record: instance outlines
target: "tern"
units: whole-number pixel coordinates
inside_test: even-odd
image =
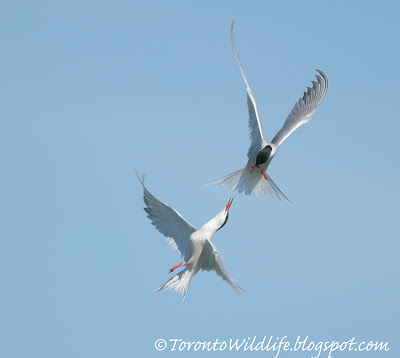
[[[289,201],[287,198],[275,184],[272,179],[266,171],[273,157],[276,155],[278,148],[289,135],[301,125],[311,120],[311,116],[316,110],[322,101],[326,93],[328,86],[328,80],[325,74],[321,70],[316,70],[320,75],[316,75],[317,82],[312,81],[313,85],[312,88],[308,87],[302,98],[299,99],[286,119],[282,127],[272,140],[271,142],[266,141],[263,135],[262,126],[256,102],[241,65],[234,41],[233,32],[234,21],[232,22],[231,29],[231,40],[234,53],[237,62],[246,87],[249,118],[248,124],[251,144],[247,154],[248,161],[245,167],[237,171],[213,181],[208,184],[217,184],[226,188],[232,187],[232,191],[238,189],[239,192],[243,192],[247,195],[255,194],[264,196],[268,194],[270,198],[276,197],[281,200],[280,195]]]
[[[144,190],[144,201],[146,206],[144,209],[152,223],[159,232],[165,236],[168,243],[183,259],[181,263],[171,268],[169,272],[173,272],[177,267],[186,267],[156,290],[159,291],[164,291],[172,289],[183,295],[183,301],[187,294],[191,280],[197,273],[200,269],[210,271],[214,271],[234,288],[238,293],[242,293],[244,290],[234,283],[225,268],[220,254],[215,245],[211,242],[213,235],[227,223],[229,215],[229,210],[232,204],[233,199],[230,199],[228,203],[223,210],[197,230],[182,217],[175,209],[160,201],[147,190],[144,184],[144,175],[142,178],[138,178],[142,185]]]

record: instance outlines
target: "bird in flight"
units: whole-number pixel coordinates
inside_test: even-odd
[[[145,210],[149,219],[158,231],[165,236],[169,245],[182,257],[183,261],[169,270],[171,272],[180,267],[186,267],[156,290],[158,291],[174,289],[185,298],[187,294],[191,280],[196,275],[199,270],[214,271],[234,288],[238,293],[242,293],[244,290],[234,283],[224,267],[221,256],[215,245],[211,241],[214,234],[224,226],[228,220],[229,212],[233,199],[230,199],[228,203],[223,210],[197,230],[190,224],[175,210],[169,206],[155,198],[146,188],[144,184],[144,175],[142,178],[138,178],[142,185],[144,190],[144,194]]]
[[[289,201],[273,181],[266,170],[279,147],[288,136],[301,125],[311,120],[311,116],[315,112],[325,95],[328,87],[328,80],[326,76],[322,71],[318,70],[320,76],[316,75],[317,81],[312,81],[313,85],[312,88],[308,87],[302,98],[299,99],[286,119],[282,127],[272,140],[271,142],[266,141],[263,135],[262,126],[256,102],[241,65],[236,48],[233,35],[233,30],[234,22],[232,22],[231,29],[231,40],[235,57],[245,84],[247,95],[247,101],[249,116],[248,126],[250,131],[250,139],[251,143],[247,155],[248,161],[245,167],[237,171],[213,181],[208,184],[218,184],[218,186],[232,187],[233,191],[237,189],[247,195],[255,194],[264,196],[268,194],[270,198],[276,197],[281,200],[281,196]]]

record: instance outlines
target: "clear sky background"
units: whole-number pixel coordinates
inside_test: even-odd
[[[400,90],[399,3],[395,1],[189,1],[16,1],[3,4],[0,14],[0,245],[0,356],[10,358],[78,358],[178,356],[176,352],[154,350],[154,340],[180,338],[189,341],[272,336],[295,340],[298,335],[314,340],[389,341],[389,353],[336,353],[333,357],[399,357],[399,179],[400,175],[398,143]],[[230,44],[229,29],[235,19],[235,38],[240,58],[256,99],[267,139],[271,140],[319,68],[328,75],[328,93],[311,122],[301,127],[284,142],[268,171],[293,204],[235,193],[228,224],[213,237],[231,277],[248,292],[241,297],[214,273],[200,272],[193,280],[184,304],[176,292],[156,293],[152,291],[171,277],[167,270],[181,260],[149,222],[143,210],[142,190],[134,172],[145,173],[149,191],[179,211],[192,225],[199,227],[223,209],[233,192],[203,184],[245,166],[248,143],[246,93]],[[241,352],[235,355],[274,357],[272,353]],[[296,352],[282,357],[308,357],[312,354]],[[208,356],[203,353],[187,353],[183,356]],[[227,357],[228,352],[208,354]]]

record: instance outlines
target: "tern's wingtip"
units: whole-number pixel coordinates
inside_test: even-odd
[[[316,69],[316,70],[325,80],[326,82],[327,80],[327,76],[326,75],[322,70]],[[316,76],[317,78],[319,77],[317,76]]]
[[[144,175],[144,172],[141,176],[141,178],[139,175],[137,171],[136,170],[135,168],[135,172],[138,179],[143,186],[144,186],[145,173]]]

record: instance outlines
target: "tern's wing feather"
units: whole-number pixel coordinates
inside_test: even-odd
[[[207,239],[203,249],[203,252],[205,256],[204,263],[201,270],[214,271],[221,277],[226,281],[239,293],[243,293],[244,289],[240,288],[232,279],[228,274],[225,268],[221,257],[219,252],[215,246],[211,241]]]
[[[174,250],[186,260],[190,244],[190,236],[196,229],[190,224],[175,210],[157,199],[148,191],[144,185],[144,178],[142,175],[142,179],[139,179],[144,189],[144,201],[147,206],[143,209],[147,212],[148,216],[152,223],[161,234],[165,235],[167,241],[172,248]]]
[[[245,83],[247,95],[247,101],[249,116],[249,120],[248,125],[250,133],[250,138],[251,144],[247,154],[249,159],[250,159],[253,154],[258,152],[261,148],[263,137],[262,130],[262,126],[259,115],[256,102],[253,95],[241,65],[237,52],[234,40],[233,33],[233,28],[234,22],[232,22],[231,29],[231,39],[234,52],[242,77]]]
[[[325,74],[321,71],[317,70],[321,76],[316,75],[317,82],[313,81],[313,88],[308,87],[308,91],[304,92],[304,96],[297,102],[285,121],[283,126],[279,132],[275,136],[272,141],[272,143],[278,146],[297,128],[310,120],[312,115],[322,101],[326,93],[328,86],[328,80]]]

